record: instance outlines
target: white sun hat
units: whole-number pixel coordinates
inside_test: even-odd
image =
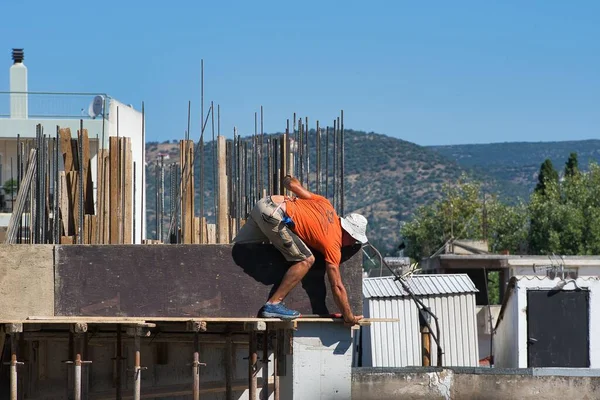
[[[368,242],[366,234],[366,229],[368,221],[365,217],[360,214],[352,213],[344,217],[341,218],[341,224],[343,229],[355,239],[364,244]]]

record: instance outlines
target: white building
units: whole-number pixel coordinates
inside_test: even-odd
[[[44,134],[56,138],[57,127],[70,128],[72,137],[76,140],[81,120],[83,120],[83,128],[87,129],[90,140],[90,152],[93,180],[96,176],[98,148],[108,148],[109,136],[131,137],[133,161],[136,169],[134,176],[136,192],[134,195],[135,211],[134,243],[140,243],[146,236],[140,227],[145,226],[146,204],[142,200],[145,196],[145,176],[142,172],[144,167],[145,157],[144,141],[142,129],[142,113],[136,110],[130,105],[124,104],[103,93],[53,93],[28,91],[28,70],[24,63],[24,54],[22,49],[13,49],[13,63],[9,70],[9,91],[0,91],[0,187],[11,178],[17,179],[17,137],[23,143],[36,139],[36,125],[41,124]],[[6,226],[10,216],[0,214],[0,226]],[[96,199],[96,182],[94,181],[94,195]]]
[[[393,277],[363,278],[363,315],[367,318],[388,318],[399,319],[399,322],[376,323],[361,329],[362,357],[361,366],[370,367],[401,367],[422,365],[422,347],[418,308],[409,295]],[[439,319],[442,349],[444,353],[442,361],[442,366],[466,366],[475,367],[479,365],[475,295],[477,291],[473,283],[466,274],[417,275],[407,279],[407,284],[411,290]],[[437,346],[431,338],[431,366],[437,365]],[[429,323],[435,333],[435,324],[433,320]]]
[[[495,329],[494,342],[494,366],[501,368],[537,368],[541,367],[600,368],[600,278],[591,276],[564,279],[535,276],[516,276],[511,278],[498,319]]]

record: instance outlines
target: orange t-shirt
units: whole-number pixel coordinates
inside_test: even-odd
[[[286,214],[291,217],[295,224],[294,232],[309,246],[317,250],[323,254],[326,262],[335,265],[339,265],[341,260],[341,252],[342,230],[340,220],[335,210],[330,203],[325,197],[313,194],[310,200],[297,198],[293,200],[286,200]]]

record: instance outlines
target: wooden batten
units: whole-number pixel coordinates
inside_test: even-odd
[[[87,129],[83,129],[83,133],[78,132],[78,139],[82,141],[82,146],[83,152],[82,156],[83,170],[83,182],[84,204],[84,214],[95,214],[93,196],[93,185],[91,171],[90,148],[88,133]]]
[[[59,171],[59,184],[61,196],[59,198],[59,207],[61,215],[62,226],[64,235],[66,236],[70,235],[73,228],[72,225],[71,215],[71,211],[69,203],[69,198],[67,180],[65,171]]]
[[[110,169],[110,191],[109,214],[110,223],[109,232],[109,244],[121,244],[120,230],[122,218],[121,220],[120,183],[121,179],[119,174],[120,170],[119,165],[119,141],[117,137],[109,137]]]
[[[207,244],[216,244],[216,239],[217,241],[216,234],[216,225],[214,224],[207,224]]]
[[[200,217],[194,217],[194,238],[193,243],[196,244],[200,244],[200,236],[201,228],[200,221]]]
[[[236,227],[236,218],[230,218],[229,221],[229,243],[231,243],[234,241],[233,240],[237,234]]]
[[[217,160],[218,192],[217,197],[218,201],[217,214],[217,243],[224,244],[229,242],[229,226],[228,222],[229,220],[228,193],[227,176],[226,172],[227,168],[226,157],[226,140],[224,136],[218,136],[217,141]]]
[[[104,157],[103,166],[104,171],[103,194],[103,211],[100,217],[102,221],[101,236],[101,244],[110,244],[110,216],[111,212],[110,205],[111,196],[110,194],[111,180],[110,171],[111,173],[110,164],[110,156],[107,150]]]
[[[79,172],[75,171],[67,171],[66,174],[66,192],[68,200],[68,204],[69,212],[68,219],[69,217],[68,224],[69,230],[68,234],[69,236],[78,234],[79,220]]]
[[[190,140],[187,141],[183,140],[180,143],[181,170],[182,172],[181,195],[181,205],[180,205],[182,224],[182,236],[184,245],[193,243],[195,233],[194,224],[195,220],[194,215],[194,142]]]
[[[133,180],[132,182],[133,169],[131,141],[131,138],[127,137],[122,139],[124,143],[123,149],[122,166],[124,169],[124,214],[123,239],[123,243],[128,244],[132,244],[133,242],[132,232],[133,222]]]
[[[60,151],[62,152],[63,158],[64,168],[65,172],[68,172],[74,170],[73,157],[71,141],[71,133],[69,128],[63,128],[59,130]]]
[[[75,237],[73,236],[61,236],[60,240],[60,244],[74,244],[75,242]]]
[[[106,158],[108,151],[104,149],[100,149],[97,156],[97,201],[97,244],[105,244],[105,233],[108,228],[108,224],[105,219],[106,215],[104,215],[108,212],[107,201],[107,197],[109,192],[107,189],[107,183],[109,180],[107,176],[106,162]]]

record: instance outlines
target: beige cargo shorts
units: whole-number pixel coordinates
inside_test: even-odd
[[[302,261],[311,256],[313,254],[303,241],[283,222],[284,212],[272,201],[270,195],[258,201],[252,210],[249,217],[232,242],[241,244],[246,243],[270,242],[283,254],[287,261]]]

